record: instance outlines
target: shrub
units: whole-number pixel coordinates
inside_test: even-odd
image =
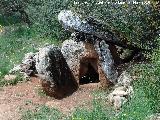
[[[158,36],[157,32],[159,29],[160,21],[159,17],[160,15],[158,10],[155,5],[155,2],[153,2],[147,3],[148,1],[142,0],[139,0],[137,4],[134,3],[136,2],[132,0],[126,1],[122,4],[118,4],[119,0],[112,0],[108,1],[104,0],[98,1],[100,0],[84,0],[80,1],[78,0],[74,0],[72,5],[71,6],[72,9],[80,14],[84,18],[88,18],[86,17],[91,16],[103,23],[107,25],[109,30],[110,30],[120,37],[122,41],[127,42],[132,45],[147,49],[147,50],[151,50],[156,47],[156,43],[157,43],[155,38]],[[143,4],[145,1],[147,4]]]

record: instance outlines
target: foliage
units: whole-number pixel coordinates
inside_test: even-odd
[[[73,2],[72,9],[77,12],[85,18],[89,16],[91,16],[100,21],[108,26],[109,30],[114,31],[118,34],[120,34],[119,37],[124,36],[120,38],[127,38],[124,40],[127,40],[130,44],[151,50],[156,47],[155,46],[156,42],[154,42],[155,38],[157,35],[156,33],[159,28],[160,22],[160,18],[159,20],[160,15],[158,11],[155,7],[155,3],[154,5],[153,2],[148,3],[147,1],[143,0],[139,0],[139,2],[135,3],[135,1],[131,0],[125,1],[123,4],[122,1],[116,0],[110,0],[108,1],[104,0],[98,1],[100,0],[84,0],[80,1],[78,0],[74,0]]]
[[[26,4],[25,0],[2,0],[4,1],[0,1],[0,6],[1,14],[10,15],[14,13],[15,12],[19,11],[20,9],[24,9],[26,5]]]
[[[140,77],[140,80],[138,81],[138,85],[141,86],[141,87],[143,90],[150,103],[152,108],[151,108],[155,113],[158,112],[159,114],[160,110],[160,88],[159,90],[160,86],[160,74],[159,76],[160,72],[160,48],[158,48],[152,55],[152,62],[148,64],[143,64],[136,66],[135,67],[132,72],[134,73],[135,71],[135,75]],[[160,43],[160,38],[158,38],[158,42]]]
[[[29,25],[31,24],[31,20],[30,22],[29,17],[25,10],[25,9],[27,6],[29,1],[23,0],[2,0],[4,1],[0,1],[0,12],[1,10],[0,15],[1,13],[2,18],[7,18],[14,19],[11,17],[15,17],[16,16],[15,22],[18,18],[19,23],[20,22],[22,21],[28,24]],[[11,24],[16,23],[14,22],[9,20],[8,23]],[[3,19],[1,21],[3,24],[7,21],[2,21]]]
[[[34,27],[37,28],[37,32],[38,31],[44,35],[47,36],[51,36],[60,40],[62,40],[66,39],[67,35],[67,34],[59,23],[57,18],[58,14],[61,10],[69,8],[68,7],[68,1],[66,0],[56,0],[52,1],[48,0],[37,0],[33,2],[29,5],[27,9],[28,13],[30,17],[30,20],[34,23]]]
[[[19,14],[15,14],[13,15],[7,16],[0,14],[0,25],[4,26],[8,26],[13,24],[20,23],[21,22]]]
[[[100,0],[81,0],[83,1],[73,0],[70,1],[66,0],[53,0],[55,1],[45,0],[5,0],[1,1],[2,11],[0,14],[4,13],[18,16],[18,13],[20,13],[21,19],[27,23],[31,23],[41,34],[54,37],[56,39],[65,39],[69,35],[63,29],[59,23],[57,19],[57,15],[61,10],[66,9],[71,9],[86,18],[89,16],[91,16],[100,21],[108,26],[109,30],[115,31],[120,38],[124,38],[131,44],[145,48],[150,50],[156,46],[154,41],[156,36],[157,29],[159,29],[160,21],[159,19],[160,15],[155,5],[155,2],[149,2],[144,0],[140,0],[136,3],[132,0],[127,1],[122,4],[118,4],[119,0],[111,0],[107,1],[103,0],[99,1]]]
[[[5,0],[0,2],[1,7],[0,16],[0,23],[3,25],[7,25],[14,24],[18,22],[24,22],[28,24],[30,26],[32,25],[41,36],[49,36],[55,39],[63,40],[67,38],[69,33],[65,32],[61,25],[59,23],[57,18],[57,14],[63,9],[67,9],[68,7],[68,1],[66,0],[57,0],[53,1],[47,0],[33,0],[35,1],[29,0]]]

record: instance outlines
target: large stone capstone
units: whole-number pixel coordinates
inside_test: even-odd
[[[141,49],[137,46],[129,43],[125,37],[114,30],[111,30],[111,28],[103,23],[94,19],[93,17],[89,17],[86,19],[81,19],[80,15],[79,15],[75,13],[70,10],[62,10],[58,15],[58,19],[61,24],[63,25],[64,29],[68,30],[72,32],[77,32],[82,33],[99,38],[99,39],[104,40],[108,43],[110,43],[114,45],[118,45],[118,46],[132,50],[139,50]]]
[[[101,22],[96,21],[92,18],[91,17],[85,20],[83,20],[75,13],[74,13],[70,10],[62,10],[58,15],[58,19],[61,24],[63,25],[64,29],[68,30],[72,32],[81,32],[86,34],[93,35],[101,39],[105,39],[105,41],[111,42],[115,44],[116,44],[117,41],[121,41],[119,39],[108,30],[104,30],[103,28],[104,24],[99,23]],[[119,46],[121,43],[118,42]]]
[[[70,10],[62,10],[58,15],[58,19],[65,29],[70,31],[74,31],[76,30],[80,32],[90,33],[93,32],[93,27],[88,24],[87,21],[79,19],[81,18],[75,14]]]

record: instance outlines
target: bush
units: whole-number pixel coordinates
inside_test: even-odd
[[[29,17],[32,22],[34,27],[41,33],[46,36],[50,36],[54,38],[55,39],[61,40],[65,40],[68,35],[64,30],[58,21],[58,19],[57,17],[59,12],[64,9],[68,9],[68,1],[66,0],[56,0],[52,1],[48,0],[40,0],[42,1],[37,0],[35,1],[30,3],[27,8],[26,10],[28,13]]]
[[[19,23],[27,23],[31,28],[31,26],[42,36],[53,37],[51,38],[62,40],[66,39],[67,38],[69,33],[64,32],[64,30],[60,24],[59,23],[57,18],[57,14],[63,9],[67,9],[68,7],[68,3],[70,3],[66,0],[57,0],[53,1],[47,0],[36,0],[32,1],[20,0],[3,0],[5,1],[0,1],[0,7],[1,5],[0,12],[0,24],[3,25],[9,25]]]
[[[83,18],[88,18],[86,17],[91,16],[100,21],[108,26],[108,29],[116,33],[125,43],[126,41],[130,44],[137,46],[141,48],[144,48],[148,50],[151,50],[156,47],[156,42],[157,32],[159,28],[160,22],[159,16],[160,16],[158,9],[155,7],[155,3],[153,2],[148,3],[150,4],[144,4],[142,3],[147,1],[143,0],[139,0],[138,4],[134,4],[132,0],[124,2],[124,4],[120,4],[116,3],[121,1],[117,0],[111,1],[101,0],[102,1],[96,0],[86,0],[78,1],[80,0],[75,0],[71,2],[76,3],[70,6],[75,11],[81,14]]]

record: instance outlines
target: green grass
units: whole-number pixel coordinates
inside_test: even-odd
[[[36,90],[37,94],[41,97],[50,97],[48,96],[47,96],[45,92],[44,92],[42,88],[37,88]]]
[[[135,96],[134,94],[133,98],[129,99],[131,100],[125,104],[122,108],[122,109],[119,114],[116,118],[118,120],[145,120],[147,116],[149,116],[153,114],[149,100],[146,96],[144,92],[141,88],[137,88],[133,90],[135,91],[134,92]]]
[[[109,114],[108,114],[109,112],[106,108],[101,105],[103,105],[100,101],[94,100],[93,101],[93,108],[90,110],[88,110],[84,108],[77,108],[76,110],[72,115],[65,119],[66,120],[109,120]]]
[[[25,80],[22,75],[18,74],[17,74],[16,78],[12,80],[7,80],[1,79],[0,82],[0,87],[6,86],[9,85],[15,85],[20,82]]]
[[[64,114],[62,114],[57,110],[53,108],[49,108],[45,106],[41,106],[37,107],[34,111],[29,110],[24,113],[22,117],[22,120],[58,120],[62,119],[63,115]]]
[[[26,53],[31,52],[36,52],[38,48],[39,48],[45,45],[46,43],[51,44],[59,44],[59,42],[58,41],[53,39],[54,38],[44,38],[41,36],[36,34],[36,33],[33,28],[28,28],[27,26],[19,24],[15,25],[13,25],[5,28],[6,33],[2,35],[0,35],[0,72],[0,83],[1,85],[2,78],[7,74],[10,69],[14,67],[14,65],[20,64],[22,59]],[[3,85],[3,82],[2,83]]]
[[[153,114],[154,113],[152,109],[152,104],[151,106],[150,101],[147,97],[144,91],[141,87],[140,88],[138,82],[134,83],[134,95],[132,99],[130,99],[130,101],[124,104],[120,112],[116,112],[112,106],[108,106],[106,102],[106,105],[105,102],[102,102],[104,99],[106,95],[104,94],[100,94],[98,93],[95,98],[103,98],[101,99],[95,99],[93,102],[93,110],[92,108],[89,112],[87,109],[82,108],[78,108],[72,115],[65,119],[68,120],[145,120],[147,116],[149,116]],[[99,96],[97,95],[99,94]]]

